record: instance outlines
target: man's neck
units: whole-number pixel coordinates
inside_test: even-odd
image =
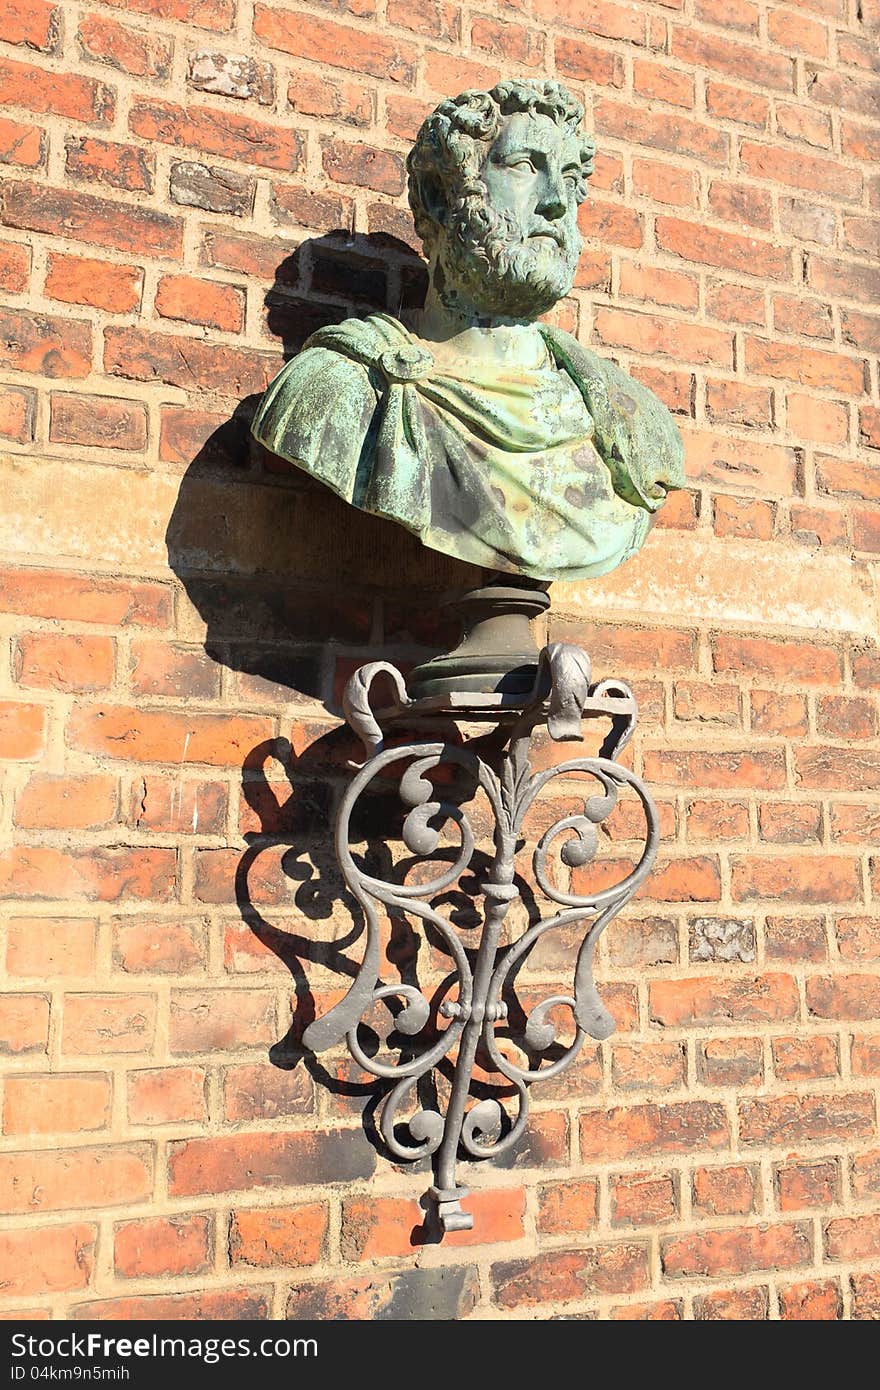
[[[498,365],[529,368],[540,366],[546,360],[547,350],[538,325],[530,320],[481,314],[475,309],[450,309],[444,305],[432,284],[429,289],[424,307],[415,318],[415,333],[441,356],[460,356]]]

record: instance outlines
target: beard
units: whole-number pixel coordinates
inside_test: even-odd
[[[545,313],[572,288],[582,244],[578,229],[567,219],[558,219],[550,223],[537,218],[534,226],[524,230],[510,213],[492,209],[485,194],[472,191],[451,207],[438,253],[438,289],[445,305],[450,309],[472,306],[482,315],[533,319]]]

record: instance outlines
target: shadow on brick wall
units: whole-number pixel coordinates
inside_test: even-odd
[[[366,1079],[349,1060],[327,1063],[302,1049],[301,1036],[310,1022],[349,988],[363,949],[361,909],[344,888],[331,843],[337,801],[363,751],[338,717],[342,687],[352,671],[369,659],[392,659],[405,670],[456,639],[458,624],[438,612],[438,597],[473,586],[481,572],[427,549],[400,527],[351,508],[311,477],[264,450],[249,434],[259,394],[248,394],[226,419],[193,409],[190,431],[204,438],[186,469],[166,535],[168,559],[191,605],[180,627],[185,636],[201,635],[208,656],[235,673],[235,708],[277,706],[286,734],[253,747],[242,765],[242,829],[246,846],[228,891],[255,940],[274,953],[290,973],[295,1000],[289,1033],[271,1049],[271,1062],[286,1071],[303,1065],[333,1097],[331,1108],[346,1116],[359,1106],[366,1136],[383,1153],[374,1115],[389,1085]],[[289,360],[319,326],[382,309],[398,316],[421,303],[425,287],[425,266],[406,244],[386,235],[356,237],[340,232],[305,242],[279,265],[265,301],[267,326]],[[393,871],[388,845],[398,835],[402,810],[396,794],[370,796],[357,826],[364,859],[378,875]],[[405,982],[417,984],[438,944],[421,946],[406,918],[391,918],[387,957]],[[381,1040],[407,1055],[408,1040],[394,1033],[392,1003]],[[426,1232],[413,1232],[414,1245],[432,1237]],[[186,440],[186,425],[178,434],[178,457]],[[456,909],[467,915],[466,895]]]

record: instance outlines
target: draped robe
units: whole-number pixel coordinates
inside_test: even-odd
[[[538,324],[547,350],[546,363],[534,368],[478,361],[436,362],[429,347],[390,315],[380,313],[317,331],[267,388],[252,425],[253,435],[269,449],[317,478],[354,506],[401,523],[430,547],[476,565],[545,580],[598,576],[611,570],[639,549],[667,490],[684,486],[682,440],[669,412],[650,391],[558,329]]]

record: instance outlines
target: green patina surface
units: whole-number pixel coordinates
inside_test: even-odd
[[[545,580],[597,576],[609,571],[639,548],[668,489],[683,486],[683,450],[680,435],[667,409],[645,388],[556,328],[541,327],[547,362],[533,369],[468,361],[436,363],[430,349],[390,316],[380,314],[319,331],[269,386],[253,423],[253,433],[266,447],[315,476],[351,504],[404,525],[429,546],[471,563]]]
[[[581,132],[582,107],[558,82],[509,80],[486,92],[469,91],[442,103],[423,125],[408,159],[410,204],[429,260],[430,286],[415,332],[383,312],[318,331],[269,387],[256,414],[252,431],[267,448],[315,476],[352,505],[403,524],[428,546],[478,566],[545,580],[599,576],[638,550],[668,489],[684,486],[682,441],[670,414],[652,393],[564,332],[537,322],[572,286],[581,244],[576,217],[593,161],[593,142]]]

